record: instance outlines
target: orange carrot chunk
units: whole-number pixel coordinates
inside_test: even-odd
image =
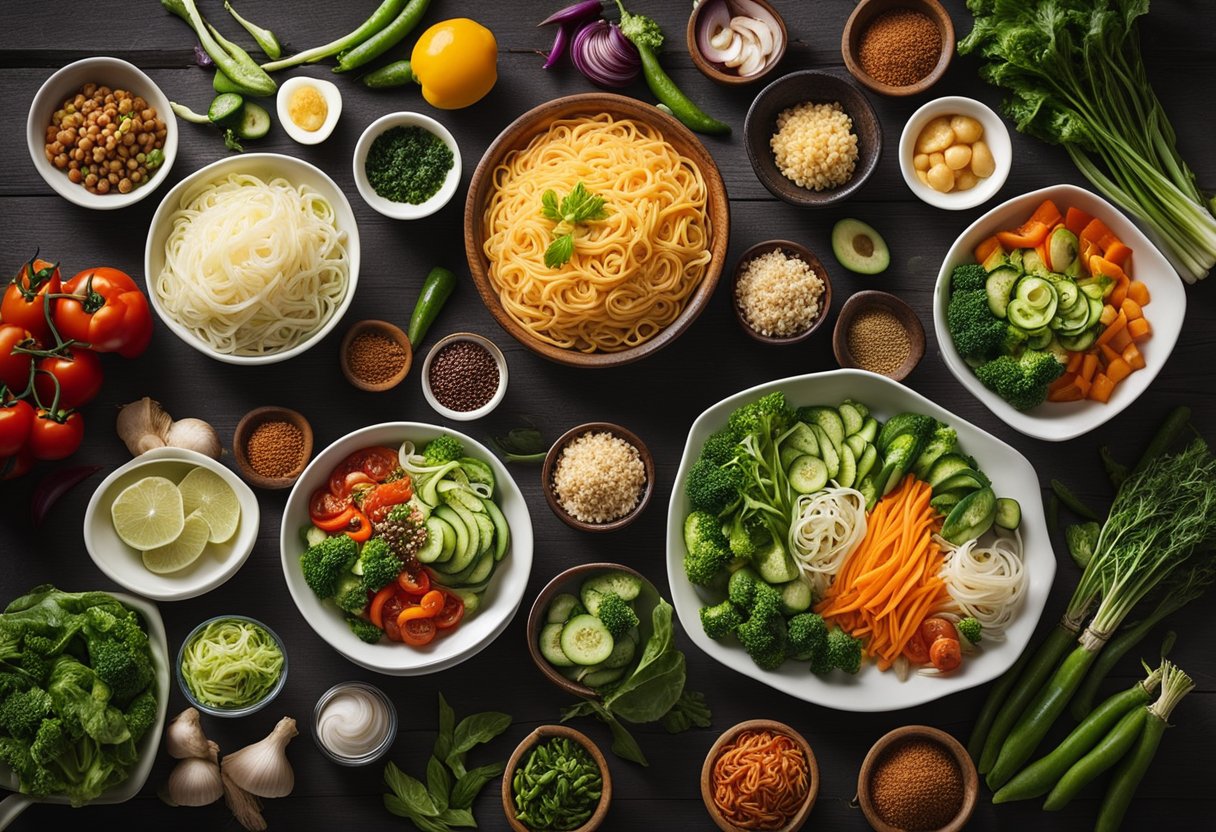
[[[1085,354],[1081,352],[1071,352],[1066,367],[1066,373],[1076,374],[1080,371],[1082,363]]]
[[[1092,216],[1074,207],[1069,207],[1066,212],[1065,217],[1065,227],[1080,238],[1085,227],[1093,220]]]
[[[1098,368],[1099,359],[1097,355],[1093,353],[1087,353],[1084,357],[1080,374],[1081,377],[1088,381],[1092,380]]]
[[[1106,374],[1100,373],[1095,377],[1087,395],[1088,399],[1099,401],[1104,403],[1108,401],[1115,387],[1115,383]]]
[[[1126,346],[1122,352],[1122,357],[1133,370],[1143,369],[1146,367],[1146,363],[1140,351],[1136,345],[1133,343]]]
[[[1024,229],[1028,226],[1034,223],[1040,224],[1045,226],[1049,229],[1064,221],[1064,218],[1052,200],[1048,199],[1043,201],[1036,209],[1027,222],[1022,228]]]
[[[1113,323],[1118,314],[1118,309],[1109,303],[1104,305],[1103,310],[1100,316],[1099,320],[1102,325],[1108,326]]]
[[[1102,358],[1105,364],[1108,365],[1113,361],[1121,359],[1120,353],[1114,350],[1106,344],[1103,344],[1098,347],[1101,353]]]
[[[1109,342],[1121,331],[1129,324],[1125,315],[1121,310],[1114,321],[1106,327],[1096,340],[1096,344],[1100,346]]]
[[[1132,250],[1120,241],[1116,239],[1105,249],[1104,254],[1105,259],[1122,267],[1125,265],[1132,254]]]
[[[1151,327],[1148,320],[1144,318],[1137,318],[1139,319],[1129,321],[1127,325],[1128,334],[1134,342],[1139,342],[1148,339],[1151,335]]]
[[[1133,300],[1142,307],[1146,305],[1150,302],[1150,294],[1146,284],[1142,281],[1138,280],[1132,280],[1128,287],[1127,296]]]
[[[1131,374],[1132,370],[1131,366],[1120,357],[1110,362],[1105,371],[1105,375],[1110,379],[1113,384],[1117,384]]]
[[[1133,340],[1126,326],[1116,333],[1114,337],[1110,339],[1109,343],[1112,348],[1120,352],[1133,342]]]
[[[1048,389],[1049,394],[1063,389],[1073,384],[1076,377],[1076,373],[1067,371],[1054,381],[1049,384]],[[1080,355],[1080,353],[1076,353],[1073,355]]]
[[[1115,287],[1109,297],[1109,302],[1117,307],[1121,307],[1126,298],[1128,287],[1130,284],[1130,280],[1124,276],[1115,281]]]

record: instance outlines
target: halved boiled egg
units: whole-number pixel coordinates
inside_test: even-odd
[[[311,145],[323,142],[332,133],[342,109],[342,96],[337,86],[329,81],[299,75],[280,84],[276,101],[278,119],[290,137],[298,143]]]

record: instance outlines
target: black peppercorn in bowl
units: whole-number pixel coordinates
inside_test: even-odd
[[[488,415],[499,405],[505,396],[508,380],[508,369],[504,355],[494,343],[483,336],[468,332],[459,332],[448,335],[436,342],[428,353],[422,367],[422,391],[427,402],[440,415],[456,421],[472,421]]]

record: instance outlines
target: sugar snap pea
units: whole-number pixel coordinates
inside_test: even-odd
[[[338,57],[338,66],[334,68],[334,72],[344,72],[363,66],[378,57],[401,41],[420,22],[428,7],[430,0],[411,0],[390,23],[356,46],[340,53]]]
[[[384,0],[362,24],[348,34],[326,44],[312,48],[280,60],[273,61],[262,66],[267,73],[307,63],[312,63],[338,54],[344,50],[353,48],[391,23],[405,5],[406,0]]]

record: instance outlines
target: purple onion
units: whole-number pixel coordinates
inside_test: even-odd
[[[214,61],[207,53],[200,44],[195,44],[193,49],[196,63],[199,67],[208,68],[214,66]]]
[[[570,37],[570,25],[566,24],[562,24],[557,29],[553,46],[546,57],[546,61],[543,66],[544,69],[552,68],[561,58],[565,53],[569,45]]]
[[[601,0],[584,0],[562,9],[552,14],[541,22],[538,26],[548,25],[558,23],[568,23],[579,22],[587,18],[600,15],[603,11]]]
[[[571,49],[572,61],[582,74],[595,84],[611,88],[621,88],[627,86],[637,78],[641,70],[641,59],[635,47],[621,33],[618,26],[599,18],[585,25],[575,34]]]

